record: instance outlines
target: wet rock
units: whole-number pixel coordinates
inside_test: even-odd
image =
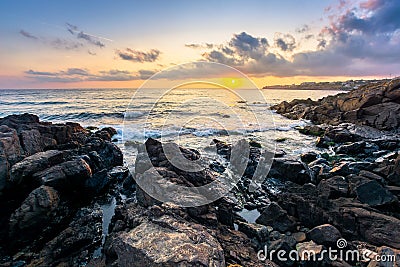
[[[256,220],[257,223],[260,224],[267,226],[271,226],[272,228],[281,232],[292,231],[295,229],[295,225],[296,225],[295,221],[288,215],[286,211],[281,208],[277,203],[273,202],[267,206]]]
[[[342,176],[334,176],[334,177],[323,180],[319,183],[317,187],[319,191],[320,195],[330,199],[335,199],[341,197],[347,197],[349,193],[349,185],[345,178]]]
[[[315,143],[316,147],[321,148],[329,148],[329,147],[334,145],[336,143],[333,140],[325,136],[322,136],[317,138]]]
[[[356,187],[355,192],[356,190],[357,197],[361,202],[369,205],[374,207],[377,206],[388,205],[393,203],[398,202],[398,199],[389,191],[380,185],[376,180],[372,180],[372,181],[367,182],[360,185]]]
[[[269,172],[268,176],[274,178],[280,179],[284,181],[291,181],[298,184],[303,184],[307,183],[311,181],[312,175],[308,166],[303,163],[299,161],[283,158],[278,158],[273,161],[270,172]]]
[[[90,177],[85,180],[84,186],[84,190],[90,194],[98,195],[100,193],[105,191],[112,182],[112,178],[109,174],[106,168],[94,174]]]
[[[341,234],[337,228],[329,224],[322,224],[324,225],[317,226],[312,229],[307,233],[307,237],[312,240],[318,244],[329,246],[332,246],[336,245],[337,240],[341,239]]]
[[[324,127],[320,125],[308,125],[298,129],[300,133],[308,135],[317,136],[323,136],[325,132],[327,127]]]
[[[79,265],[86,261],[91,257],[91,253],[85,254],[85,249],[93,252],[96,246],[101,242],[102,232],[102,213],[101,209],[93,207],[85,208],[80,209],[72,220],[70,224],[55,237],[51,241],[47,242],[40,253],[41,259],[37,264],[41,266],[57,265],[58,264],[62,266],[74,266]],[[83,253],[84,258],[80,258]]]
[[[361,142],[357,142],[349,144],[342,145],[336,148],[335,151],[338,154],[357,155],[364,153],[364,148],[366,147],[366,143],[363,141],[359,141]]]
[[[239,222],[238,225],[239,231],[243,232],[244,233],[250,238],[255,238],[260,242],[264,242],[268,240],[269,236],[269,232],[267,227],[263,225],[251,223]]]
[[[41,186],[31,192],[21,205],[11,216],[9,223],[9,233],[10,237],[13,242],[27,242],[36,236],[35,235],[41,232],[51,220],[52,214],[57,208],[59,204],[59,193],[51,187],[45,186]]]
[[[62,151],[54,150],[49,150],[44,152],[40,152],[26,158],[12,166],[10,174],[10,181],[15,184],[20,184],[25,182],[30,183],[29,179],[30,179],[33,174],[60,163],[64,161],[64,154]]]
[[[200,225],[180,221],[168,216],[164,216],[159,219],[143,223],[127,233],[121,233],[117,239],[114,246],[116,255],[118,256],[118,266],[177,266],[178,264],[188,266],[225,266],[224,253],[218,241],[214,238]]]
[[[395,161],[394,165],[390,173],[388,174],[387,179],[389,184],[397,186],[400,186],[400,156],[399,154]]]
[[[85,182],[88,179],[92,176],[92,171],[87,163],[82,159],[81,158],[71,161],[67,161],[49,168],[43,171],[37,173],[33,175],[34,179],[39,181],[42,184],[54,187],[58,190],[63,191],[79,190],[82,189]],[[93,181],[96,179],[94,177]]]
[[[310,151],[312,152],[307,152],[300,155],[301,161],[307,163],[313,162],[314,161],[318,158],[318,154],[314,152]]]

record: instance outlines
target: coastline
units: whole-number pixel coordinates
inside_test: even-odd
[[[183,208],[169,203],[160,203],[134,182],[147,177],[151,168],[141,161],[149,154],[153,168],[169,182],[160,187],[168,190],[168,184],[183,184],[189,187],[198,187],[219,179],[227,167],[222,162],[210,162],[206,170],[194,173],[177,169],[165,157],[162,144],[154,139],[148,139],[136,159],[137,167],[132,175],[124,165],[122,152],[112,141],[115,130],[107,127],[93,133],[74,123],[59,124],[43,123],[36,116],[26,114],[0,119],[1,167],[2,232],[1,239],[6,241],[0,249],[2,266],[28,265],[33,266],[77,265],[100,266],[173,266],[182,261],[188,266],[227,266],[234,263],[243,266],[292,266],[296,263],[275,258],[261,260],[257,253],[266,246],[272,250],[292,251],[311,250],[320,256],[322,249],[337,248],[337,241],[343,239],[347,242],[343,250],[370,251],[373,255],[400,254],[400,204],[400,140],[397,134],[398,125],[388,119],[378,123],[365,120],[363,110],[379,104],[383,113],[382,104],[392,107],[398,100],[398,81],[387,84],[369,87],[356,97],[354,90],[348,95],[357,116],[349,117],[347,111],[332,102],[344,104],[343,96],[328,97],[319,101],[296,100],[275,106],[279,113],[293,119],[306,118],[318,124],[299,127],[299,132],[316,137],[316,147],[328,148],[331,153],[323,153],[315,149],[296,158],[288,157],[283,150],[275,154],[269,174],[256,191],[252,191],[250,186],[261,156],[260,143],[249,142],[250,152],[244,173],[232,191],[217,201],[203,206]],[[324,258],[311,264],[315,266],[346,266],[365,263],[354,261]],[[228,162],[235,145],[214,140],[217,155]],[[116,202],[110,225],[104,225],[102,203]],[[185,159],[196,160],[198,152],[180,147]],[[392,101],[379,102],[376,97],[371,101],[370,95],[386,97],[392,95]],[[246,218],[240,216],[246,211],[258,211]],[[181,248],[190,246],[190,254]],[[320,113],[322,105],[328,112]],[[325,108],[333,106],[336,110]]]

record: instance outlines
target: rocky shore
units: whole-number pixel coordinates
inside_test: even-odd
[[[154,170],[166,180],[165,186],[172,184],[197,187],[219,180],[226,170],[234,145],[210,139],[222,161],[209,162],[207,169],[194,172],[183,171],[169,161],[161,143],[151,138],[139,146],[135,172],[131,174],[123,165],[123,153],[111,140],[116,131],[111,128],[89,131],[74,123],[56,124],[40,122],[36,116],[27,114],[0,119],[0,239],[0,266],[256,266],[400,266],[400,139],[397,133],[399,127],[400,81],[394,80],[387,83],[367,87],[317,101],[295,100],[290,103],[285,102],[273,107],[280,114],[295,119],[308,119],[316,124],[297,129],[302,133],[316,137],[316,148],[294,159],[281,150],[275,154],[270,172],[257,191],[249,190],[258,164],[264,164],[260,144],[251,140],[249,157],[245,159],[247,166],[235,187],[225,196],[207,205],[183,208],[168,202],[162,203],[154,199],[135,183]],[[323,252],[327,248],[365,253],[372,259],[382,256],[394,255],[394,261],[380,262],[337,257],[333,259]],[[302,257],[296,261],[264,256],[266,247],[269,251],[312,252],[319,256],[315,261]],[[105,226],[105,218],[100,203],[106,197],[115,198],[116,206],[110,224]],[[192,161],[200,158],[199,151],[178,147],[184,158]],[[150,158],[151,164],[143,164],[145,158]]]

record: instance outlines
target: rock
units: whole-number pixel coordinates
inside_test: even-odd
[[[238,222],[238,230],[244,233],[250,238],[254,238],[258,240],[260,242],[265,242],[268,240],[269,236],[269,232],[266,226],[258,224],[242,222]]]
[[[390,192],[379,184],[376,180],[372,180],[372,181],[367,182],[360,185],[356,187],[355,192],[356,190],[357,197],[361,202],[369,205],[373,207],[391,204],[399,201],[398,200],[391,192]]]
[[[57,208],[59,204],[59,195],[57,191],[50,187],[46,186],[41,186],[31,192],[21,205],[11,216],[9,223],[9,233],[10,237],[13,242],[27,242],[33,238],[44,229],[50,221],[53,213]]]
[[[308,258],[308,256],[316,255],[314,256],[318,259],[323,249],[323,247],[322,245],[318,245],[312,241],[308,241],[310,242],[306,242],[300,243],[296,245],[296,249],[301,258],[302,261],[310,261],[314,258]]]
[[[382,177],[372,172],[366,170],[362,170],[359,172],[359,176],[361,176],[371,180],[375,180],[379,182],[380,184],[385,185],[386,183],[385,179]]]
[[[200,225],[179,221],[169,216],[164,216],[150,222],[144,222],[129,232],[120,234],[115,242],[114,246],[115,252],[118,258],[118,266],[175,266],[179,265],[186,266],[225,266],[224,253],[219,242],[208,233],[205,228]]]
[[[42,152],[44,147],[41,134],[40,133],[37,129],[34,129],[30,130],[25,130],[21,131],[20,138],[21,136],[21,143],[25,152],[26,156],[29,156],[34,154],[38,152]]]
[[[334,176],[334,177],[323,180],[319,183],[317,187],[319,191],[320,195],[330,199],[334,199],[342,197],[347,197],[349,193],[349,185],[345,178],[342,176]]]
[[[277,158],[273,160],[270,172],[269,172],[268,176],[274,178],[280,179],[284,181],[291,181],[298,184],[303,184],[307,183],[311,181],[312,175],[310,170],[307,165],[299,161],[283,158]]]
[[[311,152],[307,152],[300,155],[301,160],[306,163],[309,163],[314,161],[318,158],[318,154],[314,152],[310,151]]]
[[[359,141],[361,142],[357,142],[349,144],[342,145],[336,148],[335,150],[336,154],[337,154],[358,155],[364,153],[364,148],[366,147],[366,143],[363,141]]]
[[[312,229],[307,233],[307,237],[317,243],[317,244],[329,246],[334,246],[341,237],[339,230],[335,227],[329,224],[325,224],[314,227],[313,229]]]
[[[316,147],[321,148],[329,148],[329,147],[334,145],[336,143],[333,140],[325,136],[322,136],[317,138],[315,143]]]
[[[91,194],[97,195],[104,191],[111,183],[112,182],[112,178],[109,174],[107,170],[108,169],[103,169],[103,170],[96,173],[87,179],[85,181],[84,187],[86,192],[90,193]]]
[[[337,223],[343,227],[345,221],[347,221],[347,225],[344,231],[350,232],[356,230],[355,235],[364,239],[368,242],[380,246],[384,245],[400,249],[400,220],[390,216],[367,210],[357,207],[344,207],[341,209],[342,215],[336,219],[338,219]]]
[[[326,130],[326,127],[323,127],[319,125],[308,125],[298,129],[300,133],[308,135],[317,136],[323,136]]]
[[[50,241],[46,243],[41,252],[40,251],[41,261],[40,266],[60,265],[65,266],[76,266],[86,260],[88,256],[85,254],[86,258],[79,259],[79,252],[89,249],[93,252],[96,246],[98,246],[101,241],[102,235],[102,213],[101,209],[93,207],[88,208],[81,208],[66,228]]]
[[[15,184],[28,183],[32,183],[29,180],[33,174],[60,163],[64,161],[64,154],[62,151],[54,150],[49,150],[45,152],[40,152],[26,158],[12,166],[10,174],[10,181]]]
[[[21,147],[17,133],[14,129],[9,128],[9,127],[4,125],[0,125],[0,195],[4,188],[5,188],[9,178],[9,173],[11,166],[23,158],[24,152]]]
[[[295,229],[295,225],[296,225],[295,221],[288,215],[286,211],[281,208],[277,203],[273,202],[267,206],[256,220],[257,223],[260,224],[267,226],[271,226],[272,228],[281,232],[292,231]]]
[[[393,167],[389,174],[387,176],[388,183],[392,185],[399,186],[400,186],[400,155],[398,155],[396,159]]]
[[[82,190],[85,183],[92,175],[92,172],[89,165],[84,160],[79,158],[71,161],[67,161],[49,168],[43,171],[38,172],[33,175],[34,179],[40,182],[41,184],[51,186],[55,188],[60,191]],[[89,186],[96,180],[96,176],[94,179],[87,185]]]
[[[303,232],[295,232],[297,233],[293,233],[293,236],[297,243],[304,242],[307,238],[306,234]]]
[[[280,114],[292,119],[308,119],[317,124],[328,123],[326,124],[337,125],[342,122],[348,122],[356,124],[370,126],[382,130],[394,130],[399,128],[400,124],[400,104],[398,99],[399,83],[400,78],[396,78],[388,82],[373,83],[362,86],[347,93],[330,96],[321,99],[317,101],[301,100],[294,100],[289,103],[285,101],[272,107]],[[355,140],[343,140],[343,142],[353,141]]]

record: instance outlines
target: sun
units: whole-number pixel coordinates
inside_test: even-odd
[[[243,87],[244,83],[243,78],[231,77],[226,77],[224,78],[220,78],[218,82],[225,87],[232,88],[230,89],[235,89]]]

